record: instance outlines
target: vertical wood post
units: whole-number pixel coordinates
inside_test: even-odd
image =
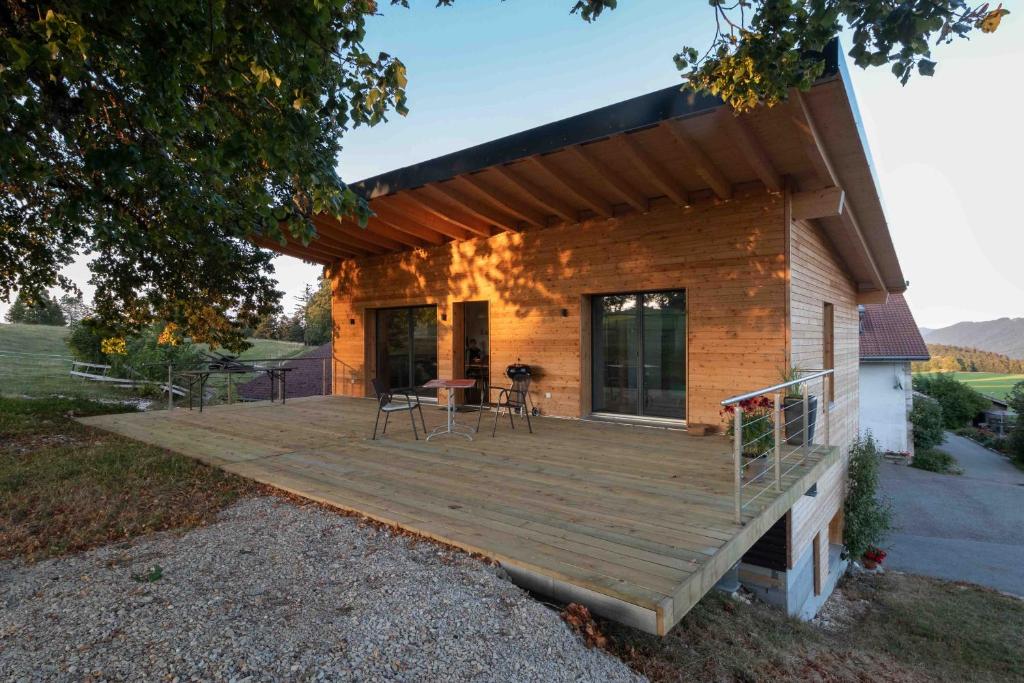
[[[830,433],[830,397],[833,396],[834,378],[834,373],[823,376],[823,389],[824,401],[822,411],[824,435],[823,442],[825,446],[831,446]]]
[[[173,364],[169,362],[168,367],[168,378],[167,382],[168,402],[168,410],[173,410],[174,406],[173,397],[174,397],[173,390]]]
[[[806,381],[802,385],[802,446],[805,459],[810,451],[809,425],[809,402],[808,385]]]
[[[784,414],[782,410],[782,393],[775,393],[773,399],[774,443],[774,457],[775,487],[776,491],[781,491],[781,461],[782,441]]]
[[[741,483],[742,451],[742,443],[743,439],[742,435],[743,409],[738,403],[735,407],[734,418],[734,505],[735,519],[738,524],[742,524]]]

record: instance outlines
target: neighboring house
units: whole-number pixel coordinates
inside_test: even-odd
[[[860,430],[862,434],[871,433],[880,449],[885,452],[913,454],[912,426],[909,419],[913,398],[911,362],[930,360],[929,352],[903,294],[891,294],[885,304],[865,304],[860,307]]]
[[[749,391],[768,391],[790,367],[834,369],[832,389],[813,388],[820,399],[816,443],[837,447],[803,478],[784,481],[752,508],[740,474],[726,474],[741,458],[722,437],[675,437],[648,451],[641,430],[617,429],[614,439],[552,444],[558,421],[531,440],[530,455],[565,455],[536,477],[572,476],[598,492],[617,493],[614,480],[635,482],[645,457],[683,456],[698,443],[721,448],[722,458],[708,458],[678,474],[680,498],[662,503],[673,513],[651,522],[676,530],[657,536],[658,543],[692,543],[663,566],[646,565],[656,545],[633,526],[614,526],[628,505],[610,519],[581,505],[566,519],[551,516],[526,539],[506,523],[500,544],[485,532],[450,526],[434,535],[500,558],[533,588],[590,604],[596,611],[663,634],[765,535],[745,564],[764,568],[761,579],[791,614],[812,615],[838,580],[847,450],[859,431],[859,304],[882,303],[907,287],[891,240],[852,88],[837,46],[831,46],[828,70],[810,90],[776,106],[736,117],[715,98],[668,88],[355,183],[374,213],[365,228],[324,215],[317,217],[318,238],[310,243],[257,240],[263,246],[323,265],[334,286],[333,392],[352,397],[372,396],[371,380],[377,376],[393,386],[419,385],[433,377],[469,376],[471,354],[493,387],[506,386],[505,367],[520,361],[533,369],[532,401],[543,415],[672,427],[700,424],[722,425],[722,400]],[[585,537],[593,540],[584,562],[548,556]],[[437,530],[448,506],[437,505],[407,526]],[[526,493],[513,488],[503,503],[506,522],[518,518]],[[608,469],[572,470],[600,447],[607,450]],[[540,533],[551,533],[552,544],[527,556],[521,548]],[[638,499],[649,505],[657,497],[653,488],[638,488]],[[673,572],[679,588],[658,593]],[[609,552],[625,569],[575,569],[611,566]],[[477,450],[478,466],[486,468],[489,455]],[[425,444],[419,457],[435,457]]]

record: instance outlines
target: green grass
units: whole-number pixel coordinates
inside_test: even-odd
[[[997,398],[1005,398],[1016,383],[1024,381],[1024,375],[1019,375],[982,372],[952,372],[952,377],[965,384],[979,393]],[[932,374],[930,373],[916,373],[920,374]]]
[[[32,560],[79,550],[160,530],[192,527],[209,521],[221,508],[257,488],[255,484],[185,457],[81,425],[73,417],[131,410],[82,399],[16,399],[0,397],[0,558],[19,556]]]
[[[70,330],[65,327],[13,324],[0,324],[0,395],[23,396],[63,396],[115,401],[137,398],[132,390],[70,376],[73,357],[64,342]],[[313,349],[300,343],[261,339],[248,339],[252,346],[239,356],[244,360],[281,359],[293,358],[309,352]],[[212,377],[209,386],[222,395],[227,384],[226,377]],[[252,377],[245,375],[233,378],[236,383],[245,382]]]
[[[893,573],[845,578],[829,604],[835,615],[830,629],[787,618],[779,609],[761,603],[741,604],[712,591],[663,639],[608,622],[599,623],[611,642],[611,650],[653,681],[997,681],[1024,680],[1024,602],[981,587]]]

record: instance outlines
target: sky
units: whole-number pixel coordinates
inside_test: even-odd
[[[433,0],[412,0],[410,10],[381,3],[381,15],[369,20],[366,46],[399,57],[407,65],[409,116],[392,115],[386,124],[351,131],[346,137],[339,167],[345,181],[354,181],[678,83],[680,79],[671,58],[684,45],[707,46],[714,20],[707,2],[671,0],[627,0],[591,25],[568,13],[574,0],[458,0],[453,8],[435,8]],[[919,325],[935,328],[966,320],[1024,317],[1024,226],[1018,200],[1024,155],[1024,93],[1019,86],[1024,65],[1023,16],[1015,12],[1004,19],[999,31],[932,50],[939,64],[934,78],[914,78],[903,88],[886,68],[850,70],[880,184],[892,235],[909,287],[907,295]],[[278,257],[274,267],[289,311],[306,283],[314,281],[321,269],[287,257]],[[68,269],[82,286],[89,277],[83,260]]]

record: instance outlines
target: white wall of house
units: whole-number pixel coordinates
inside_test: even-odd
[[[909,414],[912,403],[912,392],[910,363],[901,361],[891,362],[862,362],[860,366],[860,390],[859,395],[860,431],[863,436],[870,430],[880,450],[890,452],[912,452],[912,439],[910,435]]]

